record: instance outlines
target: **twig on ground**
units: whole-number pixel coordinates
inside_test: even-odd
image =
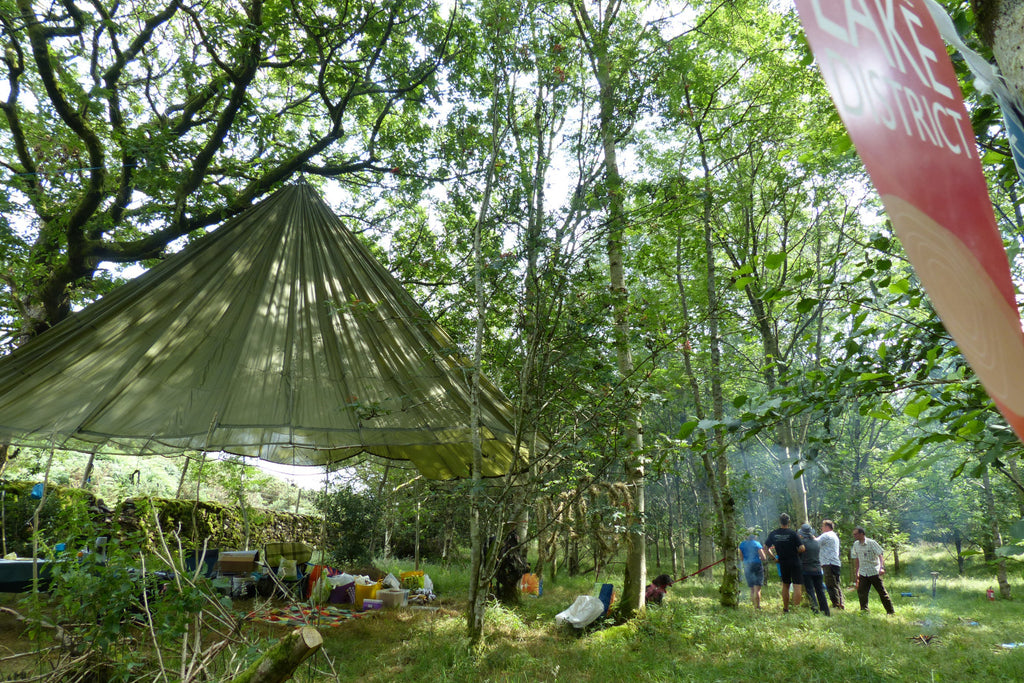
[[[74,639],[66,629],[59,625],[52,624],[43,619],[27,617],[21,614],[12,608],[4,607],[0,607],[0,612],[4,612],[12,615],[20,621],[38,625],[55,631],[57,640],[61,643],[61,647],[66,650],[73,656],[77,656],[81,654],[78,650],[78,646]]]

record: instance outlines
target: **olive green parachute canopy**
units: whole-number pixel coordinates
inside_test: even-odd
[[[342,223],[309,185],[302,183],[284,188],[160,264],[0,359],[0,441],[23,446],[138,455],[178,453],[189,450],[226,452],[283,464],[320,466],[363,454],[411,462],[425,476],[438,479],[470,476],[473,449],[470,419],[470,370],[453,342]],[[481,431],[484,476],[501,475],[520,462],[510,405],[494,385],[482,378]]]

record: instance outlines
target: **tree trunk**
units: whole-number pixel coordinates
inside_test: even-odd
[[[22,449],[18,448],[12,450],[9,444],[0,444],[0,479],[2,479],[5,471],[10,461],[17,457]]]
[[[780,440],[784,455],[784,461],[782,465],[782,471],[785,478],[791,513],[794,521],[799,524],[808,520],[807,492],[803,476],[795,476],[799,468],[799,460],[798,455],[801,449],[793,443],[788,423],[784,428],[780,426],[780,432],[784,433]]]
[[[672,560],[673,576],[680,576],[685,574],[685,538],[682,524],[674,525],[672,544]],[[676,474],[672,479],[674,484],[675,498],[675,509],[677,514],[672,515],[673,520],[678,519],[683,519],[681,515],[683,506],[680,482],[680,477]]]
[[[702,504],[699,511],[698,544],[698,567],[707,566],[714,562],[715,555],[714,532],[715,511],[710,491],[706,486],[702,490]],[[713,578],[713,574],[709,569],[697,575],[703,580],[709,580]]]
[[[721,424],[724,419],[720,326],[721,308],[718,297],[716,239],[713,213],[715,199],[712,174],[701,122],[694,124],[694,132],[697,137],[702,173],[701,177],[702,209],[700,223],[702,229],[705,271],[704,286],[707,302],[707,330],[709,361],[709,377],[711,400],[711,417],[719,425],[700,448],[700,454],[719,527],[719,550],[725,557],[723,577],[719,590],[721,605],[732,607],[738,606],[737,578],[738,574],[735,501],[731,493],[729,479],[729,466]],[[693,107],[688,88],[685,93],[687,107]]]
[[[282,683],[291,679],[299,665],[318,650],[322,645],[322,637],[315,628],[305,626],[295,630],[283,638],[245,671],[232,679],[229,683]]]
[[[550,531],[548,528],[548,519],[545,506],[543,501],[538,501],[534,515],[536,520],[538,532],[537,535],[537,560],[534,566],[534,572],[542,578],[547,567],[550,537]]]
[[[1021,478],[1017,461],[1015,458],[1009,459],[1009,472],[1002,471],[1011,481],[1014,485],[1015,496],[1014,496],[1017,506],[1018,517],[1024,518],[1024,489],[1021,484]]]
[[[953,531],[958,571],[958,576],[964,576],[965,572],[965,559],[963,555],[963,550],[962,546],[963,544],[962,537],[959,529],[954,529]]]
[[[1005,599],[1011,599],[1012,595],[1007,576],[1006,563],[1006,558],[997,556],[996,549],[1002,546],[1002,541],[995,499],[988,468],[983,471],[982,482],[985,494],[985,501],[989,526],[988,535],[991,539],[992,551],[993,558],[999,558],[995,560],[997,568],[997,578],[1001,597]]]
[[[607,196],[607,236],[606,241],[613,320],[612,341],[616,355],[619,379],[626,392],[622,421],[626,440],[623,462],[625,481],[632,495],[626,534],[626,561],[621,598],[618,609],[619,619],[627,620],[644,607],[644,585],[646,581],[646,555],[644,525],[645,509],[644,468],[642,460],[643,438],[640,401],[637,393],[631,388],[634,369],[629,332],[629,295],[625,280],[623,243],[627,220],[618,160],[619,121],[615,112],[616,98],[620,96],[618,85],[620,76],[613,76],[613,64],[611,32],[617,13],[612,11],[600,15],[599,24],[593,24],[586,2],[577,1],[574,8],[578,27],[582,38],[588,45],[593,71],[598,85],[599,129],[603,154],[604,177]]]
[[[972,0],[976,18],[976,31],[986,45],[990,47],[1001,74],[1018,103],[1024,101],[1024,55],[1021,50],[1022,37],[1021,28],[1024,23],[1024,0]]]
[[[580,555],[578,538],[574,536],[567,531],[566,556],[565,560],[568,566],[568,572],[570,577],[574,577],[580,574]]]
[[[674,512],[673,496],[674,488],[667,473],[663,477],[663,484],[665,492],[665,506],[667,514],[665,534],[666,550],[671,566],[672,576],[678,576],[678,559],[676,542],[677,538],[677,518]]]
[[[476,319],[470,388],[471,403],[470,410],[470,427],[472,431],[473,453],[470,499],[471,573],[471,582],[467,618],[467,635],[471,646],[475,647],[482,640],[485,611],[486,589],[490,573],[484,563],[484,556],[482,508],[484,504],[482,476],[482,438],[480,432],[480,389],[483,335],[486,304],[483,285],[482,230],[487,218],[494,177],[499,134],[498,85],[496,81],[492,95],[491,110],[491,144],[483,194],[477,220],[473,230],[474,280],[476,299]]]

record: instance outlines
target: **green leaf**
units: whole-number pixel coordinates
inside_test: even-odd
[[[698,426],[698,422],[694,419],[683,424],[678,431],[677,438],[682,439],[687,439]]]
[[[852,140],[844,128],[841,135],[838,135],[834,140],[832,146],[832,150],[834,153],[841,154],[850,150],[853,146]]]
[[[755,278],[747,276],[749,277],[742,277],[737,279],[733,282],[732,287],[735,290],[740,290],[747,286],[755,281]]]
[[[813,298],[803,298],[798,303],[796,308],[799,313],[806,314],[813,310],[819,304],[819,299]]]
[[[910,290],[910,281],[904,278],[888,284],[888,292],[895,294],[907,294]]]
[[[978,434],[983,431],[985,427],[985,423],[979,419],[975,419],[966,423],[957,430],[956,434],[961,437],[967,437]]]
[[[989,165],[998,165],[1004,162],[1006,157],[1003,153],[991,150],[988,150],[982,157],[982,164]]]
[[[931,398],[927,396],[924,396],[919,399],[911,402],[906,405],[903,410],[904,414],[915,419],[919,417],[932,403]]]
[[[782,266],[787,256],[783,253],[772,253],[765,256],[764,261],[765,265],[768,269],[775,270]]]
[[[891,420],[894,414],[893,407],[886,401],[882,402],[869,408],[866,414],[870,417],[887,421]]]
[[[996,549],[996,556],[1007,557],[1024,555],[1024,546],[1020,545],[1005,545],[1007,546],[1002,546]]]

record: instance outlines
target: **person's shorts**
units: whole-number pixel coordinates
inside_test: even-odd
[[[764,586],[764,573],[763,564],[759,561],[755,562],[743,563],[744,573],[748,587],[760,586]]]
[[[783,584],[802,584],[803,577],[802,567],[799,559],[791,560],[784,560],[780,558],[779,563],[780,576]]]

